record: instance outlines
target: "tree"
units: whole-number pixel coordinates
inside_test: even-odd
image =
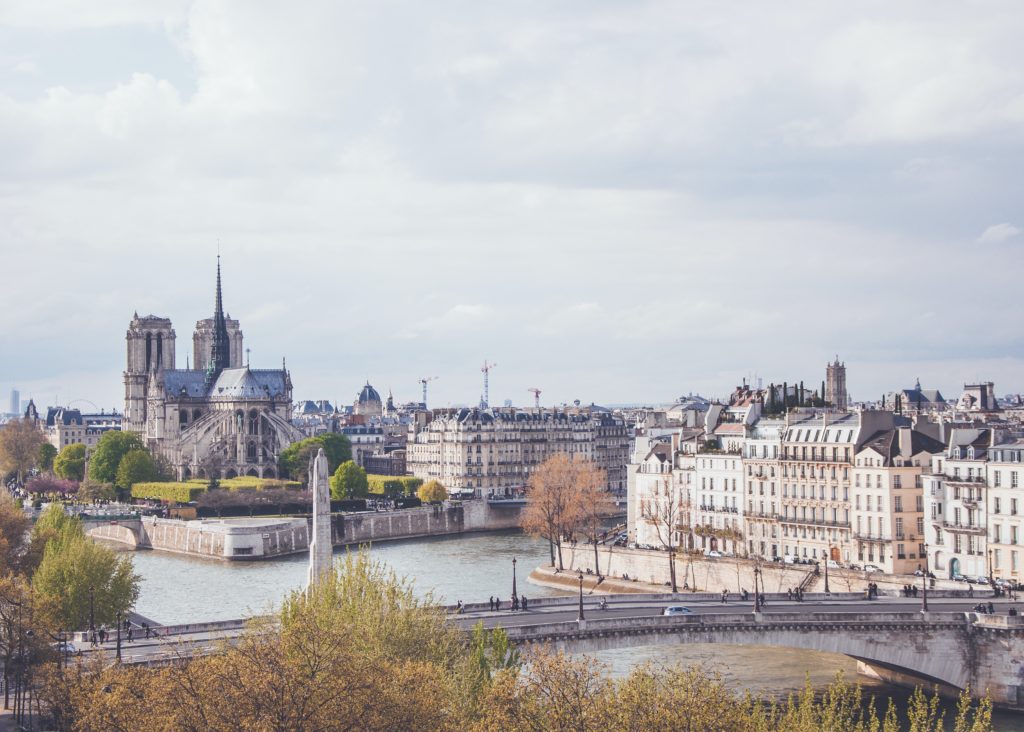
[[[111,501],[116,498],[116,491],[112,483],[102,483],[91,479],[89,480],[83,480],[79,485],[78,496],[78,500],[82,502],[88,502]]]
[[[36,525],[34,534],[45,541],[42,559],[32,579],[33,587],[39,594],[46,610],[57,626],[66,629],[83,629],[89,626],[90,605],[94,607],[95,623],[114,623],[117,612],[126,613],[138,598],[140,577],[134,573],[131,557],[97,544],[85,536],[81,521],[77,517],[59,516],[64,513],[59,506],[52,506]]]
[[[440,503],[448,498],[448,493],[444,486],[437,480],[430,480],[419,488],[417,495],[423,503]]]
[[[41,446],[46,442],[45,436],[36,428],[33,422],[25,419],[15,419],[6,423],[0,430],[0,472],[7,474],[14,474],[19,484],[23,482],[25,474],[33,468],[39,466]]]
[[[338,467],[347,461],[351,460],[351,445],[349,439],[344,435],[333,433],[325,433],[293,443],[281,452],[279,462],[282,474],[304,483],[308,482],[308,472],[310,459],[315,456],[318,449],[323,448],[328,461],[328,472],[336,471]]]
[[[26,542],[31,525],[31,521],[25,513],[15,502],[6,491],[0,493],[0,575],[12,572],[25,572],[26,553],[27,549]]]
[[[160,472],[150,453],[144,449],[137,449],[126,452],[121,459],[117,470],[114,483],[116,487],[127,491],[136,483],[154,481],[160,479]]]
[[[112,430],[103,434],[92,454],[89,464],[89,478],[104,483],[117,483],[117,470],[124,455],[134,450],[141,450],[145,449],[140,436],[134,433]]]
[[[659,541],[667,551],[670,573],[671,592],[678,592],[676,576],[675,558],[676,538],[684,531],[689,536],[689,512],[683,488],[674,481],[670,473],[665,475],[662,491],[657,491],[654,496],[647,496],[641,499],[639,507],[639,518],[653,528]]]
[[[40,469],[44,471],[53,471],[54,460],[57,454],[57,448],[47,441],[40,446],[38,462]]]
[[[60,479],[51,475],[43,474],[35,477],[28,481],[25,486],[25,490],[31,493],[42,495],[52,495],[62,498],[66,498],[76,493],[79,485],[76,481]]]
[[[340,464],[330,480],[332,498],[337,500],[349,498],[365,497],[368,493],[368,483],[366,471],[350,460]]]
[[[566,453],[558,453],[542,463],[530,477],[526,495],[526,506],[521,514],[520,523],[526,534],[548,538],[552,566],[557,562],[558,569],[564,569],[562,553],[562,540],[570,533],[577,522],[579,509],[578,497],[582,463],[575,461]]]
[[[53,462],[53,470],[59,477],[71,480],[82,481],[85,475],[86,445],[79,443],[75,443],[66,446],[58,453]]]
[[[576,530],[584,536],[593,546],[595,562],[595,572],[600,580],[601,576],[598,547],[600,539],[603,537],[605,524],[608,518],[616,512],[616,506],[613,498],[607,489],[607,474],[588,460],[579,464],[576,478],[577,502]]]

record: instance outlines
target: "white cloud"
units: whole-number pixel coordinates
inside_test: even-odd
[[[976,240],[977,243],[984,244],[991,244],[1000,243],[1016,237],[1023,231],[1021,229],[1009,223],[1004,222],[987,227],[981,235]]]
[[[225,0],[83,3],[26,0],[2,6],[0,30],[26,36],[38,73],[13,73],[21,52],[12,53],[0,78],[0,250],[9,276],[0,292],[0,351],[0,382],[33,379],[105,403],[117,398],[125,322],[134,309],[171,316],[185,345],[193,321],[209,315],[215,242],[223,241],[227,305],[241,322],[257,366],[287,354],[299,397],[349,393],[369,375],[408,397],[422,373],[436,373],[438,402],[473,402],[483,356],[502,362],[494,384],[519,400],[534,383],[550,398],[616,401],[706,388],[720,375],[751,370],[810,380],[837,349],[851,365],[897,347],[909,358],[940,360],[962,355],[933,329],[907,334],[891,313],[909,310],[904,273],[953,258],[979,221],[999,221],[1015,205],[1023,162],[1024,67],[1018,59],[1024,8],[1011,1],[986,3],[986,13],[964,14],[959,3],[923,0],[852,7],[806,1],[788,7],[640,0],[635,3],[393,3],[386,6],[318,0],[293,6]],[[984,323],[990,308],[1011,309],[1021,263],[1006,260],[995,272],[988,303],[954,303],[941,291],[914,292],[911,310]],[[1024,361],[1024,343],[979,326],[978,347],[990,357]],[[182,63],[166,74],[147,57],[145,41],[163,32]],[[90,55],[66,58],[52,49],[83,31],[93,38]],[[110,373],[107,391],[95,395],[96,381],[65,373],[70,359],[86,374]],[[1011,224],[997,224],[978,240],[1000,241],[1020,233]],[[117,53],[117,43],[140,28],[139,53]],[[899,385],[873,375],[869,393]]]

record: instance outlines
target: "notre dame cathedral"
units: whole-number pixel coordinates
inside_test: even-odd
[[[194,356],[192,368],[176,369],[175,334],[169,318],[134,315],[127,333],[127,366],[124,374],[125,404],[122,429],[139,433],[153,453],[165,459],[179,480],[216,477],[225,478],[240,476],[277,477],[279,452],[303,436],[290,422],[292,406],[292,383],[287,369],[252,369],[242,362],[242,334],[238,322],[226,316],[223,309],[220,264],[218,257],[214,316],[198,322],[193,338]]]

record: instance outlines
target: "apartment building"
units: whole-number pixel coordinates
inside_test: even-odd
[[[989,428],[955,428],[950,431],[945,454],[933,456],[931,474],[922,476],[926,516],[926,539],[929,569],[937,575],[952,578],[959,576],[988,576],[986,535],[988,515],[987,459],[994,432]],[[1001,512],[1009,507],[1000,505]]]
[[[516,495],[525,488],[533,471],[547,459],[559,453],[592,461],[607,472],[610,486],[626,486],[625,471],[629,453],[628,428],[619,416],[605,414],[593,415],[585,410],[562,410],[474,409],[434,410],[431,420],[410,424],[406,458],[409,473],[426,480],[437,479],[451,491],[471,491],[482,496]]]
[[[748,553],[767,558],[781,556],[779,509],[781,505],[781,465],[782,439],[787,424],[782,419],[761,419],[752,426],[743,449],[746,486],[745,533]]]
[[[1024,472],[1024,440],[1015,440],[992,446],[988,452],[987,480],[988,488],[988,548],[989,571],[992,577],[1021,582],[1024,578],[1021,562],[1024,549],[1024,497],[1022,493],[1021,482]]]
[[[868,436],[855,456],[853,469],[852,510],[854,556],[858,563],[874,564],[886,572],[906,574],[923,568],[925,551],[925,520],[922,475],[931,467],[932,456],[944,452],[943,443],[908,427],[880,430]],[[841,552],[844,556],[848,553],[844,547]]]

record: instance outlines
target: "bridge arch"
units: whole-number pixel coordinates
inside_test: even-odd
[[[109,523],[97,525],[87,529],[86,534],[91,537],[124,544],[132,549],[138,548],[139,538],[137,532],[132,528],[123,524],[117,523]]]
[[[919,617],[842,619],[840,615],[831,621],[811,620],[807,618],[779,619],[766,616],[755,622],[751,613],[741,616],[700,616],[637,618],[588,621],[581,628],[574,623],[561,623],[544,630],[539,626],[507,629],[512,640],[518,643],[548,643],[571,652],[591,652],[644,645],[667,644],[715,644],[787,647],[845,655],[864,663],[873,669],[891,672],[890,676],[909,677],[942,686],[947,693],[970,686],[975,665],[966,624],[962,616],[957,620],[952,613],[947,620],[925,622]]]

